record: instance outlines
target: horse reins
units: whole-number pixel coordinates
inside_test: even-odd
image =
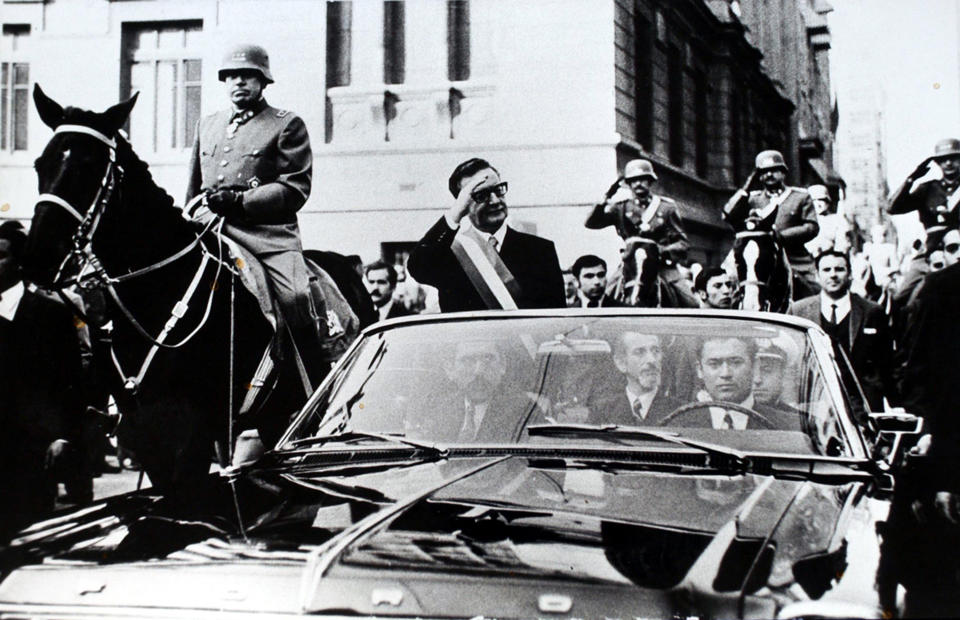
[[[48,202],[57,205],[80,222],[73,236],[73,247],[61,263],[50,289],[55,290],[62,299],[67,299],[62,290],[71,286],[105,288],[124,316],[137,332],[152,345],[137,375],[129,376],[124,373],[111,346],[111,357],[126,389],[136,392],[153,358],[160,348],[176,349],[183,346],[195,336],[208,320],[221,270],[224,265],[221,245],[219,255],[215,257],[201,245],[203,252],[202,260],[183,296],[174,306],[160,334],[155,338],[151,336],[122,301],[114,285],[143,276],[170,264],[187,255],[200,244],[202,236],[212,229],[217,220],[212,220],[189,244],[174,254],[148,266],[117,277],[109,276],[92,249],[92,241],[104,211],[114,193],[118,179],[122,178],[123,171],[116,161],[116,140],[92,128],[80,125],[64,124],[54,129],[54,135],[61,133],[80,133],[94,138],[106,145],[109,151],[109,161],[97,192],[84,216],[67,201],[56,194],[43,193],[38,196],[37,203]],[[217,260],[217,269],[203,316],[198,325],[176,345],[163,342],[185,313],[210,259]],[[76,258],[81,260],[81,267],[77,276],[61,281],[65,267]],[[86,321],[83,311],[70,301],[69,305]],[[192,204],[204,198],[202,194],[193,199]],[[86,276],[81,274],[89,266],[90,274]]]

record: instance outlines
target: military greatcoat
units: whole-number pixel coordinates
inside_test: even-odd
[[[237,126],[231,123],[234,111],[228,108],[204,118],[199,122],[190,165],[190,176],[186,198],[187,202],[202,191],[225,189],[243,191],[243,216],[230,218],[224,225],[223,232],[250,250],[263,262],[287,320],[294,328],[317,320],[310,295],[310,273],[303,259],[297,213],[311,193],[312,155],[308,133],[304,121],[294,113],[272,107],[261,99],[250,118]]]

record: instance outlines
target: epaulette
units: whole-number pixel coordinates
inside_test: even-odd
[[[278,109],[276,113],[277,118],[282,118],[288,114],[289,114],[289,111],[287,110]]]
[[[663,203],[676,204],[675,200],[669,197],[665,196],[660,196],[661,202]]]

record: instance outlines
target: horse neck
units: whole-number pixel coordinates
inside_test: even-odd
[[[155,183],[145,163],[138,159],[127,143],[121,143],[118,147],[118,162],[125,172],[103,214],[103,222],[94,239],[94,250],[108,270],[127,270],[141,268],[173,254],[191,242],[195,237],[191,224],[182,218],[181,211],[173,206],[173,200],[167,192]]]

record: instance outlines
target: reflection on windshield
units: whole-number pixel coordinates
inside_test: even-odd
[[[849,448],[817,361],[803,330],[751,320],[678,317],[562,317],[453,322],[406,326],[373,335],[355,351],[293,435],[296,440],[343,430],[402,435],[409,439],[453,443],[525,443],[545,440],[527,436],[526,427],[545,424],[574,424],[661,427],[709,441],[746,448],[832,455],[847,454]]]

